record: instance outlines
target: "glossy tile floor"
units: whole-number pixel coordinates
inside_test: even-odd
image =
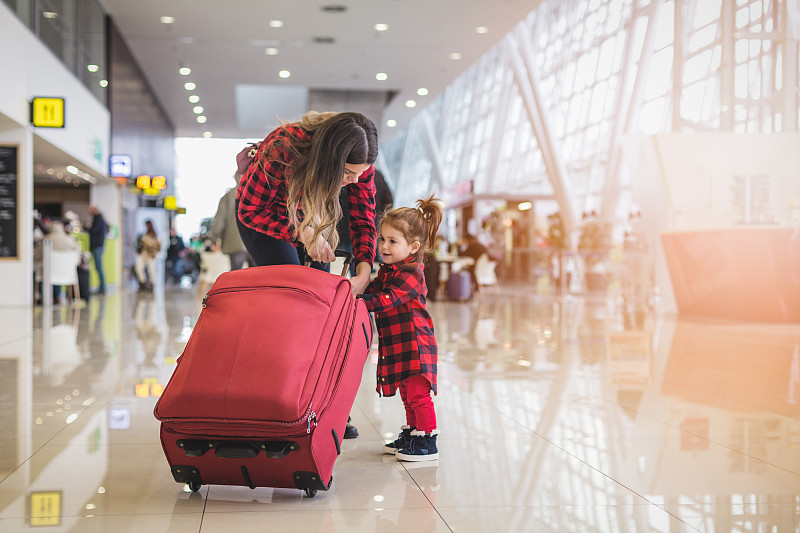
[[[440,347],[440,394],[435,399],[440,430],[438,462],[401,463],[381,452],[384,440],[393,438],[403,420],[400,398],[379,398],[374,391],[375,353],[370,357],[352,415],[362,436],[344,443],[330,490],[310,499],[297,490],[203,486],[197,494],[174,482],[160,445],[152,410],[201,309],[194,289],[172,287],[152,295],[112,294],[79,309],[0,309],[0,531],[149,532],[287,531],[308,532],[713,532],[800,532],[800,326],[710,321],[679,317],[623,316],[610,298],[595,295],[559,297],[539,294],[531,287],[506,287],[468,303],[430,302]]]

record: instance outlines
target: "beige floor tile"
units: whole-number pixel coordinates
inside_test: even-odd
[[[243,513],[238,513],[233,516],[229,513],[205,512],[201,533],[227,530],[231,528],[241,528],[245,531],[265,530],[292,533],[332,533],[336,532],[349,533],[403,533],[408,532],[431,533],[442,533],[451,531],[433,507],[417,508],[412,507],[394,508],[381,508],[377,503],[374,509],[298,509],[280,512],[268,512],[258,511]]]
[[[668,531],[678,533],[693,533],[697,531],[693,525],[682,520],[653,505],[642,504],[640,505],[580,505],[500,507],[478,506],[449,508],[445,507],[437,508],[442,517],[453,531],[467,531],[471,533],[522,532],[551,533],[561,533],[567,531],[588,531],[600,533],[616,533],[621,531],[642,532]]]
[[[162,533],[198,533],[203,516],[199,513],[189,514],[146,514],[107,516],[91,515],[87,510],[87,515],[78,517],[63,517],[58,519],[43,517],[40,522],[35,521],[31,523],[30,519],[0,519],[0,531],[7,533],[30,532],[46,530],[51,531],[71,531],[83,533],[139,533],[143,532]]]
[[[603,297],[546,297],[526,290],[501,290],[499,297],[466,303],[434,302],[430,304],[440,351],[439,394],[434,400],[440,430],[438,461],[405,464],[382,452],[383,442],[394,439],[405,417],[400,397],[382,398],[375,393],[375,353],[370,355],[351,415],[361,437],[343,442],[331,489],[308,499],[300,490],[206,486],[195,494],[173,480],[159,441],[159,423],[151,414],[161,389],[167,382],[201,309],[194,290],[173,289],[152,295],[115,294],[78,309],[0,310],[0,520],[0,532],[35,529],[34,511],[61,524],[52,531],[248,531],[268,527],[283,531],[462,531],[495,533],[501,531],[714,531],[799,532],[797,506],[800,501],[800,326],[741,324],[671,317],[650,317],[645,330],[614,334],[616,325]]]

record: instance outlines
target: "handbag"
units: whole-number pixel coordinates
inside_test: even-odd
[[[258,150],[260,148],[261,142],[257,143],[250,143],[238,153],[236,157],[237,167],[237,171],[240,175],[244,175],[254,160]]]

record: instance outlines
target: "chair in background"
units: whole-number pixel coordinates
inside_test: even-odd
[[[74,303],[80,302],[80,295],[78,273],[77,269],[80,262],[80,258],[81,254],[80,250],[52,250],[50,254],[50,281],[51,285],[72,288],[66,291],[67,297]]]
[[[476,261],[474,270],[479,290],[482,293],[486,289],[493,287],[496,291],[498,282],[495,271],[497,262],[491,259],[485,252]]]

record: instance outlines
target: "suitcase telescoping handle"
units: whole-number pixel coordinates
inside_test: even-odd
[[[349,267],[353,260],[353,255],[350,251],[340,249],[336,249],[333,254],[337,257],[344,257],[344,263],[342,269],[341,275],[345,277],[349,269]],[[310,257],[306,254],[304,262],[305,266],[310,266],[311,261]]]

